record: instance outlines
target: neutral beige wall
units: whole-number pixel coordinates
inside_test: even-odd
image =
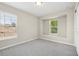
[[[40,34],[42,34],[42,35],[40,35],[41,38],[45,38],[45,39],[51,40],[51,41],[56,41],[56,42],[64,43],[64,44],[70,44],[70,45],[74,45],[74,17],[73,16],[74,16],[74,10],[73,9],[66,10],[58,13],[60,13],[52,14],[52,15],[49,15],[41,18],[40,22],[42,30],[40,30]],[[43,25],[42,20],[47,20],[47,19],[55,18],[55,17],[61,17],[60,19],[62,20],[59,20],[59,23],[62,23],[59,25],[58,26],[60,30],[59,30],[59,33],[58,33],[60,35],[54,36],[54,35],[50,35],[50,34],[49,35],[44,35],[42,32],[43,32],[43,26],[42,25]],[[62,18],[61,16],[66,15],[66,17],[65,18]],[[63,31],[61,31],[61,29],[63,29]],[[61,18],[62,18],[62,19]],[[64,20],[63,20],[64,19]],[[63,27],[63,28],[62,28]]]
[[[0,49],[2,47],[6,47],[6,46],[18,43],[23,41],[27,41],[31,39],[36,39],[38,36],[38,27],[37,29],[38,25],[38,18],[30,14],[23,11],[17,9],[4,4],[0,3],[0,10],[6,12],[8,12],[17,16],[17,30],[16,28],[17,32],[17,38],[7,40],[1,41],[0,42]]]

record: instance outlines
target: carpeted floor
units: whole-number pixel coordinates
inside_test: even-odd
[[[20,44],[20,45],[9,48],[5,49],[0,51],[0,55],[3,56],[77,56],[76,48],[72,46],[62,44],[58,43],[45,40],[39,39],[38,40],[34,40],[23,44]]]

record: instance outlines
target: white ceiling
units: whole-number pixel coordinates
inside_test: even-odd
[[[74,2],[43,2],[41,6],[36,5],[36,3],[34,2],[5,2],[5,4],[11,5],[11,6],[19,9],[30,13],[36,16],[41,17],[47,15],[51,13],[54,13],[65,10],[66,9],[72,8],[76,5],[75,4]]]

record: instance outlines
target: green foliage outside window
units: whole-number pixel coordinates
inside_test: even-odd
[[[51,33],[57,33],[57,22],[58,24],[57,20],[52,20],[51,23]]]

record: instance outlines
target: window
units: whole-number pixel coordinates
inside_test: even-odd
[[[50,29],[51,33],[57,33],[58,27],[57,29],[58,24],[58,21],[54,19],[50,20]]]
[[[12,37],[16,36],[16,19],[17,19],[15,15],[9,14],[11,13],[0,12],[0,38],[3,38]],[[5,39],[1,39],[3,40]]]

